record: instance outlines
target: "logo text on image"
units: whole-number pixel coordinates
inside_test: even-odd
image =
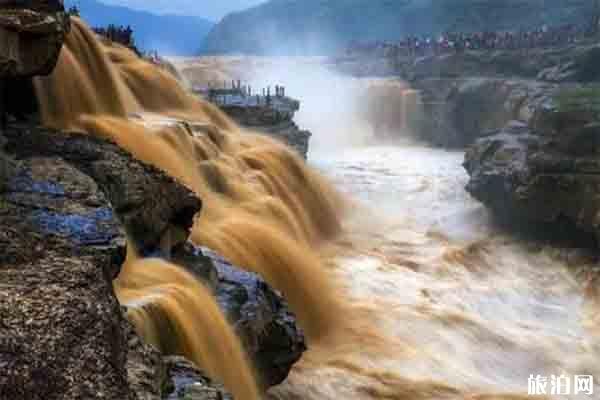
[[[528,395],[560,395],[583,394],[592,395],[594,391],[594,387],[593,376],[589,375],[576,375],[572,377],[562,374],[564,375],[551,375],[550,377],[541,375],[530,375],[528,382]]]

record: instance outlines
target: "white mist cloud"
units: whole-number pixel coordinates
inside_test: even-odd
[[[314,154],[336,151],[346,147],[352,147],[365,144],[372,135],[372,128],[363,117],[366,82],[339,74],[325,65],[322,58],[300,57],[281,57],[265,58],[257,57],[252,71],[247,78],[254,88],[258,88],[277,84],[285,86],[286,94],[301,101],[300,111],[295,115],[295,120],[301,129],[307,129],[313,133],[310,145],[310,152]]]

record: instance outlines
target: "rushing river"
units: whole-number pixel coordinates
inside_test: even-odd
[[[481,205],[472,200],[464,190],[467,177],[461,166],[463,154],[407,143],[394,146],[368,146],[313,154],[311,162],[332,179],[340,189],[357,199],[357,210],[347,223],[348,234],[340,241],[331,264],[337,280],[345,283],[343,296],[351,303],[347,317],[354,325],[345,338],[312,350],[284,385],[272,392],[280,399],[439,399],[451,398],[508,399],[527,397],[529,375],[548,377],[546,392],[551,393],[552,375],[569,377],[573,386],[574,375],[592,375],[600,383],[600,345],[597,326],[593,319],[597,312],[585,281],[586,257],[567,257],[568,252],[514,238],[496,228]],[[565,399],[600,398],[600,386],[595,386],[595,395],[584,394],[560,396],[547,396]]]
[[[144,140],[132,141],[137,130],[128,123],[125,137],[114,118],[101,124],[109,133],[163,168],[191,185],[205,202],[206,210],[191,239],[217,249],[239,265],[251,266],[285,294],[308,334],[309,349],[284,384],[269,391],[272,397],[283,400],[372,399],[462,399],[481,400],[524,399],[532,387],[549,398],[566,399],[600,398],[600,386],[593,387],[595,394],[575,393],[575,376],[592,376],[600,384],[600,349],[594,259],[583,252],[538,242],[499,229],[480,204],[471,199],[463,189],[468,179],[461,165],[463,153],[433,149],[407,141],[388,145],[368,145],[372,127],[365,123],[365,106],[360,94],[372,82],[342,77],[316,60],[256,59],[232,58],[182,61],[184,75],[193,85],[212,80],[216,70],[219,78],[240,79],[247,70],[254,88],[267,84],[285,84],[288,93],[303,102],[295,121],[303,128],[313,131],[309,164],[326,175],[349,200],[340,201],[336,193],[309,168],[267,139],[236,132],[232,122],[204,103],[193,103],[181,92],[166,104],[162,96],[178,86],[166,79],[155,91],[157,106],[135,90],[151,84],[135,67],[135,62],[109,48],[118,73],[128,78],[123,83],[136,101],[163,113],[184,112],[194,120],[216,122],[219,131],[190,140],[187,134],[173,129],[160,133],[165,142],[147,152],[141,152],[151,136],[142,131]],[[383,81],[385,99],[394,97],[406,84]],[[172,163],[164,163],[168,157],[150,157],[173,146]],[[197,165],[207,164],[206,176],[188,175]],[[231,363],[220,363],[215,375],[226,376]],[[191,336],[201,328],[186,323]],[[133,274],[130,284],[139,285],[140,276]],[[184,320],[195,320],[195,312],[188,312]],[[391,132],[386,136],[400,138],[403,132]],[[237,387],[232,377],[229,387]]]
[[[383,145],[368,144],[373,128],[362,119],[364,106],[359,93],[374,80],[359,80],[340,76],[315,59],[234,59],[222,58],[188,62],[188,78],[199,81],[210,78],[206,71],[225,71],[231,76],[249,78],[255,87],[268,84],[285,84],[288,94],[301,100],[301,109],[295,118],[299,125],[313,132],[309,164],[318,169],[355,202],[353,210],[346,219],[343,236],[321,251],[327,270],[339,287],[337,295],[346,304],[339,334],[324,343],[313,344],[285,383],[269,392],[274,399],[289,400],[366,399],[456,399],[491,400],[528,398],[530,388],[548,394],[533,398],[580,399],[600,398],[600,336],[597,295],[592,279],[598,273],[594,258],[584,251],[563,248],[515,235],[499,228],[482,205],[471,198],[463,188],[469,179],[461,165],[464,153],[431,148],[409,141]],[[576,393],[575,376],[594,376],[594,394]],[[568,379],[568,395],[552,395],[564,390]],[[391,82],[397,88],[407,87],[403,83]],[[403,132],[389,132],[398,139]]]

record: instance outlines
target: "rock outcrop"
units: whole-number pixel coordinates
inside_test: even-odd
[[[187,268],[206,282],[214,291],[219,303],[232,322],[237,333],[242,340],[258,371],[260,382],[267,386],[273,386],[282,382],[287,376],[292,365],[299,360],[305,349],[304,335],[295,324],[295,318],[290,312],[284,299],[269,287],[264,280],[257,275],[239,269],[208,248],[199,248],[188,243],[173,249],[173,260]]]
[[[195,92],[199,95],[214,103],[241,126],[253,131],[270,136],[290,147],[303,157],[307,158],[309,146],[309,141],[312,135],[309,131],[300,129],[294,121],[294,116],[300,108],[300,102],[287,96],[247,96],[237,90],[222,90],[226,95],[218,95],[219,91],[210,90]]]
[[[546,97],[538,106],[528,124],[513,121],[504,128],[478,140],[467,152],[464,165],[470,176],[467,190],[476,198],[488,206],[502,219],[511,222],[524,222],[560,231],[583,234],[596,241],[600,238],[600,163],[598,157],[600,153],[600,87],[593,86],[565,89],[552,96]]]
[[[499,129],[512,120],[528,123],[540,101],[566,87],[600,82],[600,75],[597,66],[600,61],[600,47],[595,41],[577,43],[567,46],[513,50],[477,50],[416,58],[412,57],[363,59],[355,58],[336,60],[336,69],[355,76],[383,75],[397,78],[396,86],[412,89],[419,94],[420,106],[415,118],[410,121],[411,131],[417,138],[438,146],[457,148],[464,148],[489,131]],[[394,103],[395,114],[403,114]]]
[[[168,378],[168,385],[166,388],[164,397],[168,400],[234,400],[221,385],[212,381],[201,373],[194,365],[184,358],[175,356],[171,356],[164,359]]]
[[[500,129],[513,119],[528,124],[540,102],[563,89],[583,83],[599,82],[600,77],[595,66],[600,58],[600,47],[594,43],[583,43],[565,47],[519,50],[475,51],[424,58],[401,64],[397,72],[414,89],[420,92],[422,118],[416,133],[418,137],[432,144],[445,147],[464,148],[489,131]]]
[[[108,398],[134,399],[134,394],[128,384],[126,365],[128,351],[124,327],[125,322],[112,288],[112,280],[119,271],[125,252],[124,237],[106,198],[91,178],[60,159],[32,155],[24,159],[12,161],[15,168],[0,198],[0,222],[2,226],[0,240],[0,282],[0,367],[3,372],[0,376],[0,399],[43,399],[54,398],[85,399]]]
[[[0,196],[0,343],[0,399],[158,399],[172,392],[180,370],[150,347],[142,343],[126,320],[112,288],[112,281],[118,274],[125,255],[126,233],[142,252],[170,257],[196,273],[212,287],[225,311],[242,337],[266,385],[280,383],[304,349],[304,340],[282,298],[255,275],[238,270],[212,252],[196,248],[182,240],[172,240],[174,232],[187,231],[202,204],[190,191],[157,169],[139,162],[112,143],[78,134],[69,134],[23,124],[11,124],[4,134],[2,153],[10,171]],[[196,399],[209,399],[223,389],[204,379],[207,392],[200,394],[194,384]]]
[[[333,60],[337,69],[347,74],[360,77],[398,77],[412,83],[431,78],[456,80],[483,77],[503,79],[519,79],[537,80],[552,83],[600,81],[600,75],[594,65],[597,65],[600,55],[600,45],[594,40],[587,40],[582,42],[554,47],[526,48],[520,49],[474,50],[417,57],[381,55],[377,57],[354,56],[338,57]]]
[[[70,20],[64,9],[62,1],[56,0],[35,0],[27,1],[8,0],[0,2],[0,125],[5,126],[7,119],[7,113],[22,120],[27,115],[35,114],[38,108],[31,79],[36,76],[49,74],[55,67],[66,35],[70,29]]]
[[[595,40],[566,46],[531,48],[511,50],[486,50],[470,51],[412,59],[400,60],[396,62],[397,73],[407,80],[413,82],[432,77],[447,79],[482,77],[489,77],[509,79],[517,77],[523,79],[536,80],[553,83],[576,82],[587,82],[600,80],[600,74],[592,65],[597,65],[600,55],[600,47]]]
[[[420,92],[420,118],[414,130],[418,138],[438,146],[453,148],[465,148],[487,132],[502,128],[512,119],[526,123],[530,120],[539,102],[559,89],[559,85],[533,80],[495,78],[470,78],[453,80],[433,78],[416,81],[415,86]]]
[[[62,1],[56,0],[34,0],[26,2],[13,0],[0,2],[0,78],[21,78],[48,74],[53,70],[56,63],[66,34],[70,30],[69,19],[64,10]]]
[[[194,215],[201,209],[201,203],[190,190],[185,188],[155,168],[133,161],[130,155],[113,144],[105,141],[87,136],[42,129],[32,129],[26,125],[21,125],[19,129],[9,129],[5,134],[7,141],[6,150],[20,158],[36,156],[41,157],[59,157],[72,165],[94,180],[104,193],[140,253],[145,254],[152,253],[174,231],[188,231],[192,224]]]

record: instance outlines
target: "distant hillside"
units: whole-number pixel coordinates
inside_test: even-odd
[[[440,33],[448,30],[463,31],[486,30],[498,30],[536,27],[545,24],[582,21],[585,14],[584,9],[592,4],[592,0],[271,0],[266,3],[242,12],[229,14],[213,28],[207,37],[204,48],[207,52],[216,53],[290,54],[326,54],[337,50],[352,40],[397,39],[410,34]]]
[[[142,50],[157,50],[163,54],[176,55],[194,55],[200,52],[201,42],[213,26],[213,22],[197,17],[192,17],[168,15],[157,15],[146,12],[134,10],[125,7],[108,5],[95,0],[65,0],[65,6],[78,5],[82,17],[90,26],[105,26],[109,24],[124,25],[131,25],[138,48]]]

